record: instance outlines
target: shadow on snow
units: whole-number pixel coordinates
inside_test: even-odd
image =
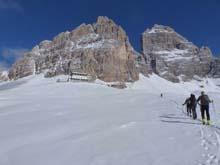
[[[167,120],[161,120],[159,121],[168,123],[179,124],[185,124],[198,125],[202,125],[202,123],[194,122],[178,121],[178,120],[169,121]]]

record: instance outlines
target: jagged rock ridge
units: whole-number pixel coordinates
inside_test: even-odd
[[[82,24],[74,30],[70,32],[65,32],[58,35],[51,41],[44,41],[33,48],[31,52],[27,53],[26,55],[13,65],[9,72],[9,79],[16,79],[35,73],[40,73],[44,72],[47,77],[63,74],[68,74],[71,72],[84,72],[96,76],[100,79],[106,81],[125,81],[132,80],[134,81],[138,79],[138,71],[137,64],[135,60],[136,55],[125,32],[122,28],[106,17],[98,17],[97,22],[92,25],[90,24]]]
[[[147,29],[142,35],[142,51],[145,57],[146,62],[150,64],[153,71],[163,77],[171,81],[175,82],[179,82],[180,79],[186,81],[192,79],[196,75],[202,77],[206,76],[210,71],[210,64],[213,59],[212,54],[210,49],[206,47],[199,48],[191,42],[190,42],[182,36],[174,31],[172,28],[165,26],[160,25],[156,25],[151,29]]]
[[[70,32],[62,32],[51,41],[45,40],[33,48],[31,52],[28,53],[13,65],[9,72],[8,77],[11,79],[16,79],[33,74],[44,73],[46,77],[49,77],[61,74],[68,74],[71,72],[81,72],[90,74],[104,81],[118,81],[122,82],[131,80],[134,81],[138,79],[138,74],[142,73],[147,76],[150,72],[154,72],[164,78],[174,82],[179,82],[180,80],[187,81],[193,79],[194,76],[204,77],[209,76],[216,78],[220,78],[220,62],[219,58],[213,58],[211,50],[207,47],[199,48],[168,26],[156,25],[151,29],[147,29],[142,35],[142,54],[136,52],[131,45],[127,36],[124,30],[107,17],[98,17],[97,22],[93,24],[83,24]]]
[[[210,70],[209,76],[215,78],[220,78],[220,58],[214,58],[211,63],[210,66],[211,69]]]

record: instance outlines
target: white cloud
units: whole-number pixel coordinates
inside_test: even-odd
[[[16,0],[0,0],[0,10],[13,10],[19,12],[23,12],[23,8],[20,3]]]
[[[29,49],[23,48],[5,48],[3,49],[1,54],[4,59],[7,60],[16,60],[23,56],[23,55],[29,51]]]

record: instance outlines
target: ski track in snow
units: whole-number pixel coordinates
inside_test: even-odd
[[[219,140],[219,132],[214,129],[209,127],[210,126],[201,126],[200,130],[201,132],[201,145],[203,146],[204,150],[203,156],[205,159],[206,160],[205,163],[201,163],[199,164],[212,165],[218,165],[220,164],[219,149],[220,145]]]
[[[204,161],[199,162],[199,165],[220,165],[220,128],[214,122],[214,126],[212,123],[210,126],[205,125],[201,125],[200,128],[200,133],[201,145],[204,149],[204,153],[202,155],[205,159],[205,163],[200,163]],[[177,109],[181,110],[184,115],[186,115],[186,114],[176,101],[169,98],[168,100],[175,104],[177,108]],[[197,121],[202,121],[197,119]]]

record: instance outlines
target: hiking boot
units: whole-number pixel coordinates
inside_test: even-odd
[[[207,120],[207,125],[210,125],[211,123],[211,121],[209,120]]]
[[[206,124],[205,119],[202,119],[202,124],[205,125]]]

